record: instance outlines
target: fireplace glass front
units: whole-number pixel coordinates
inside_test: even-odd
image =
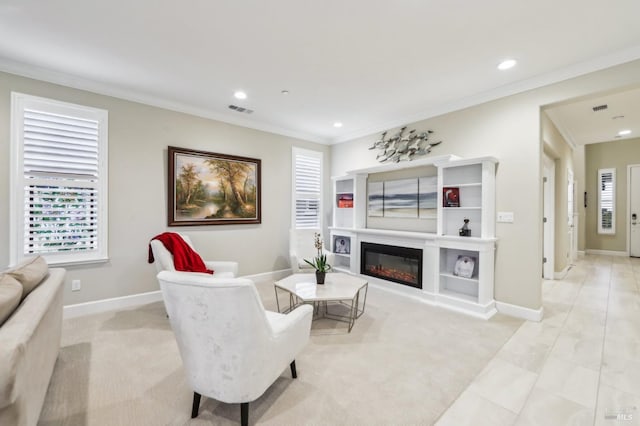
[[[370,276],[422,289],[422,258],[423,254],[421,249],[403,247],[371,243],[361,242],[361,274]]]

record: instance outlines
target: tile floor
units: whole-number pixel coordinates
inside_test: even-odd
[[[540,323],[525,322],[437,422],[438,426],[485,425],[495,426],[502,425],[640,425],[640,259],[591,255],[579,258],[563,280],[543,281],[544,318]]]

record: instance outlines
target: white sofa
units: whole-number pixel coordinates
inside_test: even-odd
[[[0,321],[0,425],[29,426],[37,424],[60,347],[61,339],[63,303],[62,293],[65,270],[58,268],[47,268],[42,258],[36,258],[9,270],[0,275],[0,298],[6,302],[8,293],[15,289],[15,277],[22,286],[19,304],[10,314],[5,309]],[[5,308],[10,305],[3,303]]]

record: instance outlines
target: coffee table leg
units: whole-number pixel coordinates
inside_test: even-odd
[[[278,288],[275,286],[274,285],[275,299],[276,297],[277,308],[277,312],[281,312],[279,304],[278,292]]]
[[[368,282],[366,286],[364,286],[364,297],[363,301],[362,308],[360,311],[359,306],[356,306],[357,310],[356,314],[356,318],[358,318],[364,313],[365,309],[367,296],[368,290]],[[362,290],[361,288],[358,292],[358,297],[359,295],[359,294]]]

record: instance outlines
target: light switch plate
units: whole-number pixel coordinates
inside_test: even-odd
[[[497,222],[504,223],[513,223],[514,221],[514,213],[512,212],[498,212],[497,215]]]

